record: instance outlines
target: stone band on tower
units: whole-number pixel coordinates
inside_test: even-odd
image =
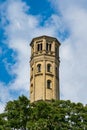
[[[33,38],[30,44],[31,48],[31,52],[30,67],[30,102],[32,102],[40,100],[47,100],[58,99],[59,101],[60,97],[59,82],[59,63],[60,65],[59,56],[59,48],[60,44],[59,42],[56,38],[48,36],[42,36],[34,38]]]

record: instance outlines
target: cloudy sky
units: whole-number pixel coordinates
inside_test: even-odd
[[[29,72],[30,48],[29,44],[33,37],[44,35],[48,35],[54,37],[55,37],[61,42],[60,53],[60,87],[61,99],[67,100],[68,99],[74,102],[81,102],[85,104],[87,104],[87,0],[31,0],[0,0],[0,112],[2,112],[7,101],[11,100],[16,99],[21,95],[23,94],[28,97],[29,97],[29,77],[30,79]]]

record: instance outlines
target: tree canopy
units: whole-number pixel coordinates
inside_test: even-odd
[[[6,106],[5,109],[4,113],[0,114],[0,130],[37,130],[74,130],[87,130],[87,107],[80,103],[73,103],[69,100],[66,101],[62,100],[53,100],[48,102],[46,101],[41,101],[35,102],[31,104],[27,98],[28,97],[26,97],[22,95],[17,100],[9,101]]]

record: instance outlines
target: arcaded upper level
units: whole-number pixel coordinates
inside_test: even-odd
[[[31,48],[31,57],[36,56],[38,56],[38,54],[42,54],[55,55],[57,57],[59,57],[59,49],[60,43],[57,39],[53,37],[47,36],[44,35],[44,36],[37,37],[32,40],[30,44]]]

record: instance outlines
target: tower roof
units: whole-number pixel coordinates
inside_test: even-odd
[[[37,40],[44,38],[44,39],[48,38],[49,39],[54,39],[52,40],[57,41],[57,42],[60,46],[61,44],[57,39],[57,38],[45,35],[44,35],[37,37],[33,38],[30,44],[30,47],[34,41]]]

